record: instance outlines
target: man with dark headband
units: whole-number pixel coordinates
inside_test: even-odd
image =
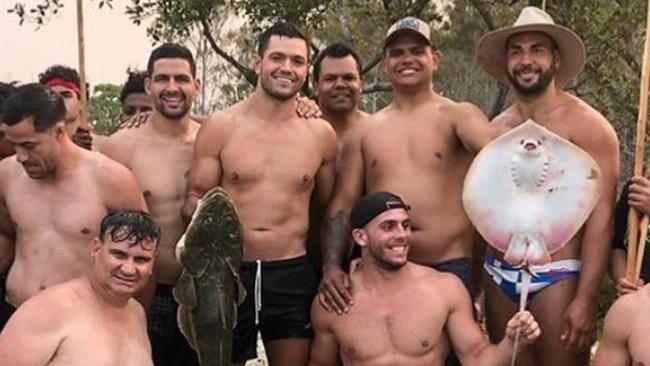
[[[75,143],[84,148],[88,149],[92,149],[93,136],[91,135],[89,126],[85,125],[81,125],[81,98],[80,79],[77,71],[66,66],[60,65],[53,65],[39,75],[39,83],[44,86],[60,94],[64,100],[66,109],[65,124],[67,132]]]
[[[3,365],[38,366],[49,365],[131,365],[146,366],[153,365],[146,330],[145,313],[141,305],[133,299],[134,294],[143,288],[152,274],[160,233],[160,229],[149,214],[138,210],[119,210],[107,214],[101,222],[99,233],[92,241],[89,255],[92,266],[85,275],[45,290],[25,302],[16,312],[0,335],[0,359]]]
[[[360,199],[351,212],[350,223],[354,242],[361,247],[361,260],[351,272],[355,303],[348,313],[339,315],[326,311],[316,300],[311,308],[315,334],[309,366],[327,366],[339,364],[339,360],[345,365],[412,365],[441,365],[447,356],[450,342],[463,365],[508,365],[513,351],[515,333],[520,330],[522,344],[530,344],[540,335],[540,329],[529,312],[517,313],[508,323],[507,335],[496,345],[490,345],[473,319],[471,300],[461,281],[455,276],[412,263],[407,261],[411,235],[410,207],[398,196],[388,192],[375,192]]]
[[[0,273],[8,273],[6,298],[0,299],[0,327],[4,325],[7,315],[26,300],[44,289],[79,276],[92,267],[88,255],[88,244],[97,234],[101,220],[109,210],[128,208],[146,210],[146,204],[135,179],[131,172],[120,164],[98,153],[82,149],[71,141],[65,129],[66,108],[60,95],[37,84],[21,85],[4,103],[1,116],[7,140],[16,150],[15,158],[0,160],[0,204],[7,210],[0,210]]]

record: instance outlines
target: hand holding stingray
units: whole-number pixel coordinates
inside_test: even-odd
[[[532,121],[528,121],[491,142],[478,155],[472,163],[465,179],[463,195],[463,203],[468,216],[479,232],[491,246],[505,253],[504,260],[513,265],[542,265],[551,261],[550,255],[563,247],[577,232],[587,219],[599,198],[600,188],[600,171],[596,162],[583,150]]]

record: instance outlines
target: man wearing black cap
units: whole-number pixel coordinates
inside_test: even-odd
[[[411,235],[410,207],[399,197],[389,192],[377,192],[362,198],[352,210],[350,220],[354,242],[362,248],[360,262],[351,273],[351,281],[355,290],[355,306],[342,316],[327,312],[316,300],[312,307],[312,320],[315,332],[310,361],[311,366],[338,364],[339,356],[344,365],[440,365],[445,358],[451,343],[463,364],[482,365],[507,365],[510,359],[517,329],[521,331],[520,342],[530,344],[540,335],[540,329],[530,313],[526,312],[515,314],[508,324],[507,334],[498,345],[490,345],[473,319],[470,298],[457,277],[409,262],[407,258]]]
[[[431,79],[439,64],[440,54],[431,41],[430,27],[418,18],[409,17],[398,21],[389,29],[384,46],[383,70],[393,86],[393,100],[390,105],[371,117],[368,124],[372,126],[350,140],[343,148],[337,184],[327,213],[326,252],[324,263],[324,276],[320,288],[322,304],[328,309],[341,313],[349,310],[353,302],[347,276],[342,270],[347,241],[347,223],[349,210],[363,192],[374,192],[390,189],[405,197],[414,206],[411,213],[413,237],[409,259],[417,263],[456,274],[470,290],[470,258],[473,239],[472,226],[463,209],[461,201],[463,179],[474,154],[495,135],[483,113],[472,104],[455,102],[435,93]]]

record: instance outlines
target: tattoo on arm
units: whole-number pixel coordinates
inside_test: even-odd
[[[350,250],[349,239],[349,234],[350,230],[349,225],[349,214],[343,211],[339,211],[333,218],[327,220],[325,238],[325,264],[335,264],[341,266],[345,260],[346,260]]]

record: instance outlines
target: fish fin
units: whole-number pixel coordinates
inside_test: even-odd
[[[545,265],[551,261],[551,257],[543,239],[536,235],[530,235],[528,238],[528,248],[525,256],[526,258],[526,262],[530,265]]]
[[[193,325],[192,324],[190,310],[183,305],[179,305],[177,312],[177,320],[179,328],[181,332],[186,339],[191,348],[196,351],[198,346],[196,340],[196,338]]]
[[[183,260],[182,259],[185,253],[185,241],[186,235],[185,232],[176,244],[175,249],[175,256],[177,261],[182,264]]]
[[[225,260],[230,270],[236,284],[236,289],[237,293],[235,297],[236,305],[240,305],[244,300],[246,296],[246,292],[245,288],[241,282],[239,272],[232,263],[232,260],[229,258]]]
[[[519,265],[524,263],[525,257],[527,249],[527,243],[525,239],[526,238],[525,234],[516,233],[518,234],[512,234],[504,258],[506,262],[512,265]]]
[[[186,306],[190,310],[194,310],[198,303],[195,285],[193,277],[186,271],[184,270],[178,280],[176,285],[173,290],[173,297],[177,303]]]

